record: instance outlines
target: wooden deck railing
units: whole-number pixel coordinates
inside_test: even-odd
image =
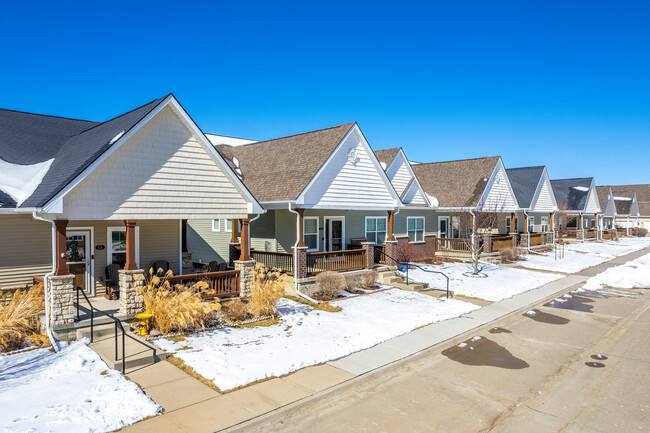
[[[162,281],[168,280],[172,286],[179,285],[187,287],[191,287],[201,280],[209,284],[207,288],[200,291],[203,298],[209,298],[233,296],[238,296],[240,293],[240,270],[229,270],[231,271],[216,272],[182,275],[166,277],[161,278]]]
[[[618,234],[619,237],[627,236],[627,230],[623,228],[617,228],[616,230]]]
[[[439,251],[469,252],[471,250],[467,244],[466,239],[454,238],[436,238],[436,250]]]
[[[512,236],[500,236],[498,237],[494,237],[491,239],[492,245],[492,251],[495,252],[505,248],[509,248],[513,247],[513,240]]]
[[[576,229],[561,229],[563,230],[558,230],[558,237],[561,238],[567,238],[576,239],[578,230]]]
[[[386,262],[385,249],[385,245],[375,245],[374,250],[375,263],[385,264]]]
[[[293,254],[291,253],[251,250],[251,256],[256,262],[264,264],[267,268],[279,270],[288,274],[293,275]]]
[[[340,271],[360,269],[364,269],[366,257],[364,249],[355,249],[351,250],[346,250],[327,252],[307,253],[307,273],[313,274],[325,271]]]
[[[35,286],[38,284],[44,284],[44,277],[36,276],[35,275],[32,279],[32,285]]]
[[[602,235],[602,239],[610,239],[610,232],[607,230],[603,230]]]
[[[596,230],[594,229],[588,229],[586,232],[587,239],[595,239],[596,237]]]
[[[532,233],[528,236],[530,236],[530,246],[533,246],[542,245],[542,234],[540,233]]]

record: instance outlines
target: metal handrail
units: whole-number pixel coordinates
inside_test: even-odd
[[[426,269],[419,265],[408,262],[401,262],[390,256],[384,252],[385,257],[389,258],[400,265],[406,265],[406,285],[409,285],[409,279],[408,272],[411,266],[414,266],[425,272],[431,273],[435,273],[443,275],[446,279],[446,298],[450,298],[449,286],[450,278],[444,273],[440,271],[436,271],[428,269]],[[432,290],[434,289],[429,289]]]
[[[115,344],[115,355],[114,360],[118,362],[118,349],[117,330],[119,325],[122,335],[122,373],[125,374],[125,365],[126,361],[125,348],[125,336],[153,351],[153,358],[155,363],[156,353],[156,348],[145,343],[126,333],[121,321],[112,315],[104,311],[98,309],[93,306],[82,288],[77,286],[76,289],[76,313],[75,321],[79,321],[80,319],[79,311],[80,301],[79,293],[81,292],[87,303],[90,308],[91,331],[90,342],[94,342],[94,311],[106,316],[113,320],[115,325],[115,332],[114,336]]]

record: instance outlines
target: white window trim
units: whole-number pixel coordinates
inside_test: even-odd
[[[319,217],[317,216],[308,216],[310,217],[305,216],[304,218],[303,216],[303,243],[304,241],[304,236],[308,234],[308,233],[304,232],[304,221],[309,220],[316,220],[316,234],[315,232],[316,238],[316,248],[314,249],[309,249],[306,251],[320,251],[320,234]],[[309,233],[309,236],[310,235],[314,235],[314,233]]]
[[[505,230],[506,234],[512,233],[511,221],[510,216],[507,216],[505,222]]]
[[[449,238],[451,229],[450,224],[450,217],[448,216],[440,216],[438,219],[438,238],[441,238],[441,232],[442,234],[441,227],[441,221],[446,221],[447,228],[446,233],[446,238]]]
[[[385,222],[386,231],[385,229],[386,236],[387,238],[388,230],[388,218],[384,216],[365,216],[364,223],[364,236],[366,240],[368,239],[367,235],[368,231],[367,229],[368,225],[367,223],[368,219],[383,219]],[[374,233],[376,234],[377,230],[375,228]],[[375,237],[375,243],[378,245],[376,241],[376,235]]]
[[[342,221],[342,249],[345,250],[347,246],[346,235],[346,230],[345,216],[324,216],[324,224],[328,224],[328,237],[329,238],[325,239],[324,249],[331,249],[330,241],[331,235],[331,220],[338,220]]]
[[[212,219],[212,228],[211,226],[212,232],[220,232],[221,230],[221,218],[214,218],[216,219]],[[218,221],[219,222],[217,227],[215,230],[214,223],[216,221]]]
[[[550,217],[546,216],[541,216],[540,219],[540,231],[543,233],[549,232],[550,230]]]
[[[224,232],[232,232],[232,220],[226,219],[224,225]],[[228,227],[228,221],[231,221],[231,227],[229,230]]]
[[[112,238],[111,233],[115,231],[121,231],[126,232],[126,226],[119,226],[117,227],[107,227],[107,243],[106,247],[107,253],[107,265],[112,264]],[[135,248],[136,260],[136,265],[140,270],[140,261],[139,263],[140,255],[140,234],[139,229],[140,229],[137,225],[135,228],[135,236],[136,244]]]
[[[533,233],[535,232],[534,227],[535,229],[535,216],[529,215],[528,218],[528,231],[529,233]]]
[[[426,224],[426,220],[424,216],[408,216],[406,222],[406,234],[408,235],[409,231],[408,227],[408,223],[410,219],[421,219],[423,223],[422,224],[422,240],[420,241],[416,240],[414,241],[410,241],[409,239],[409,242],[420,242],[424,241],[424,237],[426,230],[425,231]],[[417,235],[416,233],[416,237],[417,239]]]

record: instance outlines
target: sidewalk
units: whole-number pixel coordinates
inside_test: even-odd
[[[428,325],[370,348],[324,364],[305,368],[281,378],[274,378],[222,395],[167,362],[162,362],[129,374],[129,378],[139,384],[149,396],[165,410],[162,415],[136,423],[122,431],[211,432],[227,429],[233,431],[262,422],[266,417],[279,414],[284,410],[292,409],[344,387],[353,385],[362,376],[450,340],[459,338],[466,333],[494,321],[527,309],[534,304],[554,298],[558,295],[574,288],[588,278],[614,266],[620,265],[650,252],[650,248],[646,248],[551,282],[538,288],[495,303],[490,304],[463,316]]]

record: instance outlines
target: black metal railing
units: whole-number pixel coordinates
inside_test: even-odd
[[[115,329],[114,337],[115,345],[115,353],[114,360],[119,362],[118,351],[118,327],[120,328],[122,336],[122,373],[125,374],[126,364],[125,341],[125,336],[153,351],[153,362],[155,362],[156,356],[156,348],[147,344],[140,340],[126,333],[121,321],[112,315],[104,311],[98,309],[93,306],[84,291],[81,287],[76,287],[76,314],[75,321],[80,321],[80,316],[79,312],[80,306],[80,299],[79,294],[81,293],[87,302],[90,309],[90,342],[94,342],[94,313],[95,311],[100,314],[108,317],[114,321]]]
[[[390,259],[399,265],[398,268],[402,265],[406,266],[406,285],[409,285],[409,270],[411,266],[413,266],[425,272],[430,273],[434,273],[442,275],[446,280],[446,298],[450,298],[449,286],[450,278],[444,273],[440,271],[436,271],[425,268],[417,264],[411,263],[407,261],[405,262],[401,262],[388,255],[384,250],[384,254],[385,258]]]

